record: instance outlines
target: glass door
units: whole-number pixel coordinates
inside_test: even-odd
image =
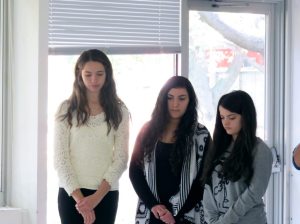
[[[250,94],[256,106],[258,123],[257,130],[257,135],[265,141],[274,153],[273,172],[265,198],[266,210],[268,218],[268,223],[282,223],[283,203],[281,189],[275,186],[283,186],[282,171],[276,158],[282,153],[278,148],[282,145],[283,139],[276,126],[281,126],[280,112],[283,108],[281,104],[282,92],[281,80],[277,79],[275,73],[280,73],[280,66],[276,72],[278,52],[278,38],[280,31],[275,29],[275,24],[280,25],[279,20],[275,20],[274,13],[281,8],[273,4],[252,4],[253,1],[244,1],[239,3],[232,1],[197,1],[189,0],[187,5],[188,11],[188,37],[183,37],[188,40],[188,68],[188,75],[195,88],[199,102],[199,113],[200,121],[207,126],[211,133],[213,133],[215,115],[218,101],[222,95],[233,90],[244,90]]]
[[[264,14],[237,13],[229,12],[212,12],[206,11],[190,10],[189,15],[189,77],[196,89],[200,104],[199,110],[200,118],[208,127],[212,132],[215,116],[217,103],[221,95],[236,89],[241,89],[249,93],[255,102],[258,114],[258,135],[265,139],[265,120],[264,116],[265,106],[265,92],[266,80],[265,57],[265,23],[266,19]]]

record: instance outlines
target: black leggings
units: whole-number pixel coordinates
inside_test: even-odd
[[[117,211],[119,195],[119,191],[109,191],[98,205],[94,209],[96,219],[94,224],[114,224],[115,219]],[[78,212],[75,207],[76,203],[74,199],[66,193],[66,192],[63,188],[59,188],[58,199],[58,208],[61,221],[62,224],[84,224],[83,218]],[[96,190],[80,189],[84,196],[92,195]]]

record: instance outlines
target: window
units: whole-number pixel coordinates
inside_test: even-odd
[[[130,137],[129,156],[131,154],[136,137],[141,127],[150,117],[153,109],[160,89],[167,79],[174,75],[174,54],[139,54],[137,55],[109,55],[114,71],[114,75],[117,87],[118,94],[125,103],[131,114]],[[50,55],[49,60],[48,96],[50,96],[48,102],[48,172],[48,210],[47,214],[48,218],[48,223],[59,223],[57,207],[57,192],[58,186],[56,174],[53,169],[52,155],[53,153],[53,122],[54,114],[59,105],[62,101],[70,96],[74,79],[73,69],[79,55]],[[118,213],[116,219],[116,224],[125,224],[134,223],[134,219],[137,203],[137,197],[128,178],[128,169],[123,174],[120,180],[120,193]],[[159,69],[157,66],[159,63]]]
[[[71,94],[74,77],[73,70],[79,54],[84,50],[94,48],[100,49],[107,53],[113,65],[118,94],[130,110],[132,118],[130,134],[130,149],[132,151],[136,136],[140,128],[150,117],[161,86],[169,77],[178,73],[178,55],[181,50],[180,24],[181,20],[181,0],[155,0],[151,1],[141,0],[128,0],[124,1],[112,0],[103,2],[95,1],[83,1],[49,0],[49,49],[48,96],[48,119],[48,200],[47,223],[59,223],[56,198],[58,186],[56,174],[53,170],[52,154],[53,150],[52,144],[53,118],[59,103]],[[133,223],[137,202],[137,197],[130,183],[127,170],[122,176],[120,182],[120,194],[118,214],[116,220],[116,224]]]

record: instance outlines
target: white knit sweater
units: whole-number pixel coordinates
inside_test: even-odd
[[[110,132],[107,136],[107,126],[104,112],[95,116],[90,116],[86,124],[81,126],[77,127],[76,115],[73,114],[72,127],[70,128],[66,119],[62,121],[59,118],[55,120],[54,139],[54,166],[58,174],[59,182],[59,186],[65,189],[69,195],[75,190],[79,188],[84,188],[96,190],[104,178],[110,185],[112,190],[118,190],[118,181],[121,175],[127,167],[128,155],[129,123],[129,113],[126,107],[122,107],[123,116],[122,120],[117,131],[112,128]],[[67,104],[63,103],[58,112],[56,117],[66,113],[67,108]]]

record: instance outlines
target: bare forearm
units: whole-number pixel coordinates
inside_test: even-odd
[[[99,186],[96,192],[94,193],[99,202],[104,198],[106,194],[110,191],[111,187],[109,183],[104,179]]]
[[[77,190],[73,191],[71,195],[76,202],[77,203],[84,198],[84,197],[80,189],[75,189]]]

